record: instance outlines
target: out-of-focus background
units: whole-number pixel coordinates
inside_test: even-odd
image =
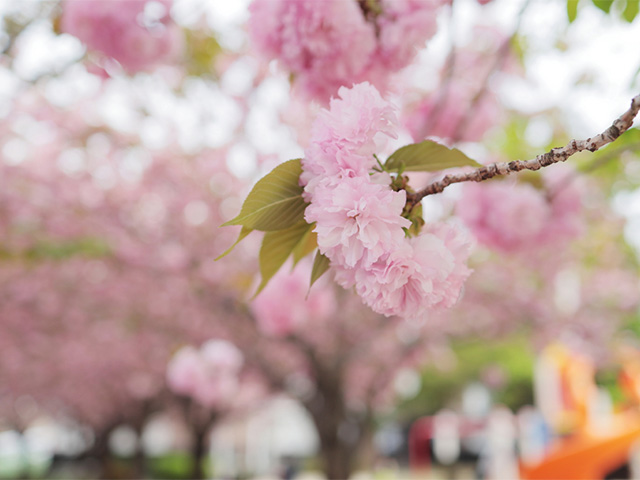
[[[280,162],[303,156],[314,117],[336,92],[310,87],[322,71],[307,70],[321,41],[306,34],[341,28],[353,33],[349,18],[318,12],[292,21],[279,6],[304,2],[264,0],[250,10],[249,0],[4,0],[0,8],[0,478],[582,478],[640,478],[640,337],[638,255],[640,244],[640,133],[634,128],[601,153],[581,154],[545,173],[522,173],[517,183],[499,182],[454,188],[422,202],[426,224],[452,218],[478,239],[470,264],[474,271],[456,308],[411,322],[376,315],[325,275],[309,291],[310,257],[284,267],[254,299],[260,276],[270,269],[259,256],[261,236],[256,231],[217,261],[242,233],[238,227],[219,227],[236,215],[253,184]],[[638,1],[512,0],[395,3],[353,0],[357,14],[381,22],[387,11],[409,12],[413,23],[401,24],[401,12],[388,21],[399,28],[389,39],[379,31],[376,42],[418,39],[404,63],[375,74],[398,109],[402,128],[392,148],[430,137],[457,147],[481,162],[527,159],[574,139],[583,139],[605,130],[638,92],[640,61]],[[293,252],[296,261],[314,248],[306,236]],[[423,183],[436,177],[418,173],[412,181]]]

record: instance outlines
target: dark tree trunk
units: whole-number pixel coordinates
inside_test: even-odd
[[[108,439],[114,427],[110,427],[101,432],[96,432],[94,443],[87,455],[90,457],[95,457],[100,468],[99,478],[106,479],[114,478],[116,476],[112,466],[111,457],[108,444]]]
[[[133,460],[133,477],[139,479],[146,478],[146,461],[145,454],[142,443],[142,438],[143,428],[144,424],[140,424],[135,426],[136,433],[138,438],[136,439],[138,440]]]
[[[310,413],[317,429],[320,441],[320,453],[324,474],[331,480],[344,480],[350,477],[357,465],[358,456],[366,439],[365,433],[368,429],[369,417],[357,416],[348,410],[344,396],[340,377],[336,372],[332,375],[327,372],[323,372],[317,375],[318,389],[314,397],[305,402],[305,406]]]
[[[208,432],[208,428],[196,428],[194,431],[194,435],[191,455],[193,460],[192,471],[190,477],[195,480],[201,480],[205,478],[205,474],[203,466],[203,462],[206,452],[206,436]]]
[[[321,454],[323,466],[323,470],[327,478],[331,480],[343,480],[348,479],[353,472],[354,464],[354,450],[348,446],[343,444],[339,440],[330,442],[321,439]]]

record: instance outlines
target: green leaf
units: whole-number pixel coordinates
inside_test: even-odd
[[[613,3],[613,0],[592,0],[592,2],[595,6],[603,11],[608,14],[610,11],[611,7]]]
[[[264,236],[259,255],[259,259],[261,278],[261,282],[254,297],[258,295],[286,261],[289,256],[301,242],[303,242],[312,226],[304,221],[288,229],[268,232]]]
[[[298,180],[302,171],[300,158],[280,164],[264,177],[256,183],[244,202],[239,215],[235,218],[223,224],[222,226],[237,225],[242,225],[248,228],[263,231],[273,231],[285,229],[304,221],[304,211],[307,205],[302,197],[303,188],[299,186]]]
[[[409,237],[417,236],[420,234],[421,230],[425,223],[423,216],[423,208],[421,203],[417,203],[406,215],[403,211],[403,216],[411,221],[411,226],[405,230]]]
[[[316,281],[329,269],[330,264],[330,260],[326,256],[322,254],[318,251],[315,256],[314,263],[312,269],[310,281],[310,289]]]
[[[242,240],[250,233],[254,230],[253,229],[243,226],[237,239],[226,251],[217,257],[216,257],[214,261],[220,260],[222,258],[228,255],[235,247]]]
[[[458,149],[451,149],[434,141],[426,140],[422,142],[405,146],[395,151],[387,160],[384,167],[389,171],[402,170],[406,172],[414,172],[421,171],[432,172],[454,167],[470,166],[475,167],[481,167],[482,165],[468,157]]]
[[[311,230],[315,224],[311,224],[309,229],[303,238],[298,244],[293,251],[293,256],[294,266],[303,258],[312,252],[317,248],[317,234]]]
[[[630,23],[635,19],[640,10],[640,0],[627,0],[626,6],[622,14],[623,18]]]
[[[567,14],[569,22],[570,23],[571,23],[577,18],[578,6],[578,0],[567,0]]]

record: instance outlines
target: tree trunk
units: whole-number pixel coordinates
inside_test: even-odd
[[[205,474],[203,466],[203,462],[206,452],[206,436],[208,432],[208,428],[198,428],[194,430],[194,436],[192,448],[192,456],[193,462],[192,471],[190,477],[195,480],[201,480],[205,478]]]
[[[139,435],[138,440],[138,444],[134,455],[133,462],[133,471],[134,477],[139,479],[146,478],[146,460],[144,451],[142,447],[141,440],[141,435]]]
[[[325,395],[319,394],[306,405],[314,421],[320,441],[320,453],[324,473],[329,480],[344,480],[349,478],[356,465],[356,458],[362,443],[362,425],[350,417],[339,389],[332,390],[325,390]],[[333,393],[330,397],[327,392]]]
[[[367,440],[371,425],[372,418],[369,412],[358,412],[350,411],[348,407],[343,386],[344,379],[339,364],[330,365],[328,368],[315,359],[313,364],[317,385],[316,394],[304,402],[305,407],[312,417],[317,430],[320,442],[320,453],[324,473],[329,480],[345,480],[350,477],[357,465],[358,456]]]
[[[353,472],[354,462],[354,450],[348,446],[342,444],[338,438],[336,442],[329,442],[321,440],[321,454],[323,465],[323,471],[327,478],[331,480],[345,480],[349,478]]]
[[[95,432],[94,444],[91,448],[88,454],[89,457],[95,457],[99,466],[99,479],[109,479],[115,476],[112,467],[111,457],[108,444],[108,438],[114,427],[110,427],[100,432]]]

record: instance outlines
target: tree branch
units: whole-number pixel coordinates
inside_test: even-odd
[[[530,160],[519,160],[508,162],[501,162],[493,163],[466,173],[450,174],[428,185],[423,189],[414,193],[407,193],[407,203],[413,205],[421,201],[424,197],[442,192],[448,186],[452,184],[470,181],[480,182],[501,175],[506,175],[524,170],[536,170],[556,163],[563,162],[576,153],[587,150],[593,152],[614,141],[632,126],[634,120],[640,110],[640,94],[632,99],[630,108],[617,119],[613,123],[607,130],[593,137],[583,140],[573,140],[563,147],[553,148],[548,152],[537,156]]]

